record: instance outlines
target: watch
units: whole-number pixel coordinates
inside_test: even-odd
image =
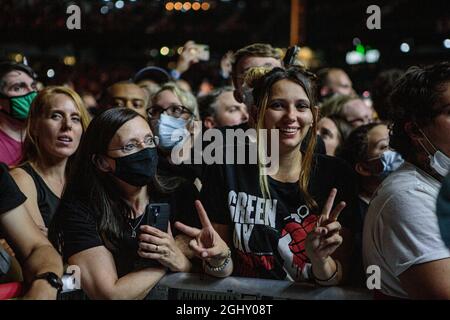
[[[40,274],[35,277],[35,280],[39,279],[43,279],[47,281],[52,287],[56,288],[58,292],[62,290],[63,286],[63,283],[60,277],[55,274],[56,273],[50,272],[45,272],[47,273]]]

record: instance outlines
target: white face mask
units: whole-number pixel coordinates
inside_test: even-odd
[[[428,138],[424,133],[423,131],[419,129],[422,134],[431,146],[436,150],[434,154],[432,154],[428,151],[420,141],[419,142],[427,153],[429,154],[430,166],[432,168],[440,175],[444,177],[449,173],[450,169],[450,158],[437,148],[434,145]]]
[[[450,158],[443,153],[439,150],[432,156],[431,155],[429,156],[430,160],[430,166],[439,174],[444,177],[449,173],[450,169]]]

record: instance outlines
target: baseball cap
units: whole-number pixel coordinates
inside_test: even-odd
[[[162,84],[167,82],[171,80],[169,73],[165,70],[159,67],[153,66],[149,66],[139,70],[134,76],[132,81],[136,83],[143,80],[150,80],[154,81],[159,84]]]

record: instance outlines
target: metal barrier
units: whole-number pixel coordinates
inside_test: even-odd
[[[165,276],[152,290],[147,297],[147,299],[164,300],[369,300],[373,299],[373,295],[371,291],[362,289],[343,287],[321,287],[311,284],[286,281],[272,280],[251,278],[231,277],[220,279],[201,274],[185,273],[174,273]],[[64,300],[71,299],[86,299],[81,290],[63,292],[60,298]]]

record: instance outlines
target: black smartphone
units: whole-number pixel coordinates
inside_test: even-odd
[[[170,205],[167,203],[153,203],[149,205],[145,224],[149,225],[158,229],[164,232],[167,232],[170,218]]]
[[[147,207],[146,218],[143,225],[149,225],[158,229],[164,232],[168,232],[168,229],[170,217],[170,205],[167,203],[152,203]],[[135,267],[139,269],[144,268],[161,266],[159,262],[155,260],[143,258],[139,258],[135,263]]]
[[[300,50],[300,47],[296,46],[291,46],[293,47],[289,47],[283,59],[283,63],[285,67],[289,67],[290,66],[295,65],[296,58]]]

